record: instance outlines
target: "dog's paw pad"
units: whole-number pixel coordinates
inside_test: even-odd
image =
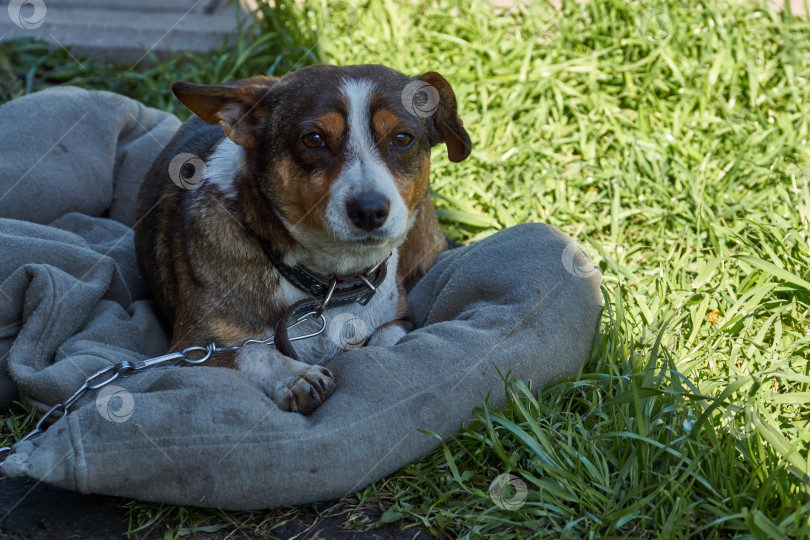
[[[289,380],[284,387],[281,399],[278,404],[282,410],[307,414],[313,412],[333,394],[336,387],[334,375],[327,369],[320,366],[310,366]]]

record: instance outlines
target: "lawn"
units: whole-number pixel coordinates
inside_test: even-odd
[[[713,538],[810,537],[810,156],[807,145],[810,89],[810,23],[754,2],[692,1],[646,4],[616,0],[585,5],[566,1],[560,11],[543,2],[498,13],[486,1],[334,2],[334,8],[281,5],[248,24],[254,37],[227,44],[211,57],[173,58],[135,72],[88,59],[79,66],[68,54],[31,41],[0,45],[0,78],[0,102],[57,83],[121,91],[154,106],[186,115],[168,89],[174,79],[211,82],[263,73],[277,74],[311,63],[382,63],[411,74],[437,69],[452,83],[475,148],[469,160],[451,165],[442,149],[434,151],[432,188],[446,232],[458,242],[471,242],[518,223],[540,221],[556,226],[580,242],[603,270],[604,317],[590,356],[579,375],[539,390],[510,379],[511,399],[504,409],[482,404],[473,422],[431,455],[333,504],[348,530],[366,530],[383,521],[422,528],[437,536]],[[275,525],[296,516],[315,516],[314,506],[232,514],[130,501],[132,531],[161,527],[169,537],[207,531],[271,534]],[[507,510],[494,503],[488,491],[494,477],[509,472],[527,485],[526,501]],[[3,435],[19,430],[21,415],[6,419]]]

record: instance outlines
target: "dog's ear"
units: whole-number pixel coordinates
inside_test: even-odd
[[[179,100],[202,120],[209,124],[219,124],[230,139],[240,146],[254,147],[257,139],[258,117],[267,111],[270,105],[269,92],[278,79],[262,76],[258,76],[216,85],[201,85],[180,81],[172,84],[172,90]]]
[[[450,85],[444,77],[436,72],[429,72],[417,77],[429,85],[423,89],[427,94],[427,101],[426,105],[430,107],[431,111],[424,111],[419,115],[425,115],[429,112],[428,120],[430,125],[430,142],[431,146],[444,142],[447,147],[449,159],[454,162],[461,162],[471,154],[471,141],[458,115],[456,97]],[[432,104],[430,103],[434,96],[438,96],[438,103]]]

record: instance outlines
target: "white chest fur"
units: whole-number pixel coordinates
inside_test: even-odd
[[[357,303],[325,310],[326,329],[318,336],[293,342],[293,346],[300,360],[310,364],[327,362],[335,357],[341,351],[356,348],[362,344],[378,327],[395,319],[397,315],[399,296],[396,280],[398,252],[395,248],[389,258],[386,279],[378,286],[377,291],[367,305],[363,306]],[[309,296],[293,285],[285,279],[281,279],[281,289],[288,306]],[[291,337],[308,333],[318,327],[317,323],[308,321],[289,332]]]

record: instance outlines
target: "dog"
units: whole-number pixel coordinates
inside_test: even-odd
[[[439,227],[429,192],[430,148],[444,142],[451,162],[463,161],[471,153],[470,139],[457,112],[456,97],[449,83],[435,71],[413,78],[381,65],[342,66],[309,66],[279,78],[260,76],[210,86],[176,81],[171,91],[194,114],[183,124],[147,172],[138,196],[135,232],[136,258],[160,316],[173,335],[171,352],[211,343],[236,350],[214,352],[207,364],[237,368],[257,384],[282,410],[309,414],[336,390],[335,376],[322,365],[343,349],[328,324],[348,318],[361,319],[371,336],[362,343],[373,346],[393,346],[413,327],[406,315],[405,293],[433,264],[438,254],[449,247]],[[288,334],[296,326],[295,333],[321,333],[297,341]]]

